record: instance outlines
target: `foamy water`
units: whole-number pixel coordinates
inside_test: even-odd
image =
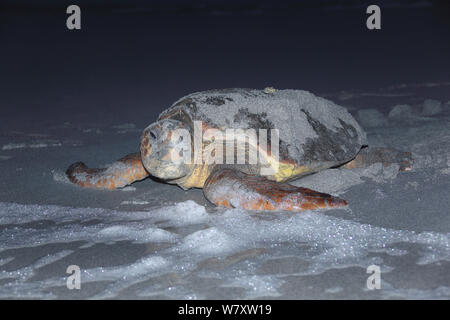
[[[146,251],[122,264],[101,265],[104,259],[94,260],[86,268],[86,257],[79,257],[82,287],[99,285],[97,289],[85,294],[84,298],[113,298],[131,290],[135,296],[148,298],[162,296],[170,298],[197,299],[212,297],[219,288],[237,293],[228,298],[280,297],[287,293],[282,289],[286,284],[286,276],[309,277],[340,269],[357,266],[365,269],[372,264],[380,265],[385,273],[393,272],[395,266],[384,264],[383,255],[402,258],[410,251],[403,247],[420,248],[421,255],[416,263],[421,265],[450,260],[450,234],[431,232],[415,232],[377,227],[316,212],[308,212],[301,214],[250,214],[244,211],[219,209],[209,212],[193,201],[185,201],[176,205],[137,212],[128,212],[89,208],[70,208],[58,206],[23,205],[0,202],[0,249],[0,297],[23,297],[56,298],[67,295],[65,267],[77,263],[77,254],[82,251],[93,255],[102,255],[97,246],[106,246],[116,254],[120,254],[121,245],[128,243],[128,249],[146,247]],[[383,293],[386,297],[427,297],[427,291],[398,290],[386,283]],[[14,261],[31,248],[41,254],[27,265]],[[323,294],[336,294],[342,291],[340,281],[337,277],[335,285],[325,290]],[[450,297],[443,286],[438,292],[430,291],[429,296]],[[198,287],[199,278],[205,284]],[[364,290],[365,282],[359,285]],[[396,246],[403,243],[402,249]]]

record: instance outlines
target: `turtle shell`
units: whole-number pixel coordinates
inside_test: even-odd
[[[357,122],[346,109],[326,99],[316,96],[310,92],[299,90],[262,90],[234,88],[235,89],[212,90],[190,94],[178,100],[168,109],[161,113],[158,120],[171,118],[185,122],[192,126],[194,121],[203,121],[203,128],[215,128],[223,131],[227,129],[279,129],[279,163],[283,169],[275,179],[280,181],[287,180],[318,171],[322,169],[338,166],[351,160],[357,155],[363,145],[367,145],[366,134]]]

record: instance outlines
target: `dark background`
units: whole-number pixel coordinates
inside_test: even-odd
[[[98,1],[20,1],[1,1],[0,26],[0,100],[3,128],[11,129],[17,126],[43,126],[46,122],[87,121],[101,121],[105,123],[130,122],[143,126],[155,120],[158,114],[182,95],[211,88],[240,87],[262,88],[266,86],[303,89],[322,94],[344,90],[372,90],[404,83],[443,82],[449,81],[450,61],[450,19],[448,1],[343,1],[336,0],[310,1],[255,1],[247,0],[225,1]],[[380,5],[382,12],[382,30],[369,31],[366,27],[366,7],[372,3]],[[66,7],[71,4],[80,5],[82,13],[82,30],[68,30],[66,26]]]

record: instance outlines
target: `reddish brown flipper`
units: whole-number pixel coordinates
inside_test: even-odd
[[[306,188],[296,187],[286,183],[280,183],[268,180],[260,176],[250,175],[230,169],[221,169],[213,172],[205,183],[203,191],[207,199],[216,205],[231,208],[240,208],[248,210],[263,211],[289,211],[296,212],[300,211],[342,207],[348,205],[345,200],[327,194],[314,191]]]
[[[123,187],[130,184],[135,181],[141,180],[145,178],[149,175],[142,163],[140,153],[133,153],[135,154],[130,154],[118,160],[107,168],[88,168],[83,162],[78,162],[73,164],[65,171],[70,181],[81,187],[85,187],[101,189],[114,189]]]

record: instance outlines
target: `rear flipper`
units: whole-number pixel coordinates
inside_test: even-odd
[[[120,159],[107,168],[88,168],[83,162],[78,162],[73,164],[65,171],[70,181],[82,187],[86,187],[104,189],[110,189],[121,188],[134,182],[145,178],[149,175],[142,163],[140,153],[133,153],[135,154],[130,154]]]
[[[413,165],[413,161],[411,153],[397,150],[396,149],[379,147],[367,147],[362,149],[361,149],[357,156],[351,161],[341,167],[352,169],[353,168],[364,168],[376,163],[382,163],[383,166],[388,166],[392,164],[400,164],[400,171],[407,171],[411,170]]]
[[[296,187],[286,183],[280,183],[268,180],[260,176],[250,175],[231,169],[220,169],[213,172],[206,181],[203,189],[205,197],[214,204],[230,208],[240,208],[248,210],[267,211],[300,211],[327,208],[343,207],[347,205],[346,201],[324,193],[320,193],[306,188]]]

